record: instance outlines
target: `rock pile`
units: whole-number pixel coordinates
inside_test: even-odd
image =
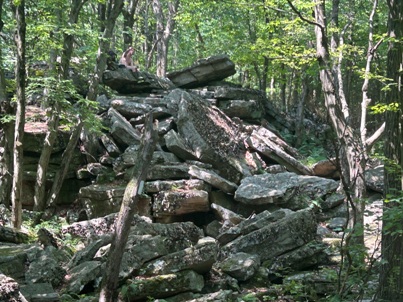
[[[145,301],[150,298],[168,301],[235,301],[245,289],[256,287],[270,287],[271,283],[293,282],[297,272],[303,271],[307,274],[318,267],[334,263],[335,250],[321,240],[319,222],[346,214],[342,195],[337,193],[338,181],[315,176],[312,169],[302,164],[298,152],[281,139],[272,125],[278,123],[278,113],[269,109],[268,100],[258,91],[210,82],[224,79],[234,73],[233,63],[225,56],[218,56],[199,61],[190,68],[170,74],[169,79],[159,79],[152,75],[121,68],[104,73],[104,83],[121,94],[110,98],[102,96],[99,101],[103,110],[100,114],[110,130],[95,140],[85,142],[95,153],[90,155],[98,161],[89,163],[76,172],[76,178],[90,185],[81,187],[76,199],[81,212],[77,221],[63,228],[63,235],[77,237],[87,240],[86,246],[71,256],[62,248],[20,245],[10,253],[10,244],[0,244],[0,272],[21,282],[21,293],[30,301],[74,301],[79,295],[96,292],[99,286],[111,240],[110,235],[128,180],[126,176],[136,162],[145,114],[151,112],[158,121],[159,143],[151,161],[144,192],[137,208],[120,270],[120,295],[124,301]],[[323,287],[316,287],[317,294],[326,294],[333,280],[321,280]],[[17,291],[13,289],[3,289],[8,292]],[[28,262],[28,269],[21,268]]]

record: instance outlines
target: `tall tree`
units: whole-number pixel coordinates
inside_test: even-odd
[[[391,83],[390,88],[387,93],[387,99],[391,110],[387,110],[386,119],[385,156],[387,159],[385,162],[385,175],[384,200],[389,202],[384,202],[383,230],[382,241],[382,252],[383,264],[380,276],[380,300],[385,301],[403,301],[403,237],[401,233],[403,222],[402,210],[403,170],[403,67],[403,0],[388,0],[389,13],[388,22],[388,27],[389,45],[387,59],[387,77],[391,79]],[[401,212],[399,216],[393,214]],[[392,220],[391,221],[391,217],[396,217]]]
[[[14,135],[13,172],[12,192],[11,196],[12,202],[12,223],[15,229],[20,229],[22,224],[22,188],[23,166],[23,140],[25,121],[25,82],[26,78],[25,73],[25,43],[26,33],[25,10],[25,0],[12,1],[12,7],[16,22],[16,30],[14,35],[17,57],[15,70],[16,78],[16,96],[17,106]]]
[[[98,95],[99,85],[102,81],[102,75],[106,68],[107,58],[107,53],[110,47],[110,41],[112,37],[116,21],[122,10],[124,4],[124,0],[107,0],[107,7],[105,17],[105,19],[101,21],[100,35],[98,41],[98,48],[95,68],[94,73],[91,79],[90,84],[89,91],[87,95],[87,98],[92,101],[95,101]]]
[[[164,77],[166,76],[167,69],[168,55],[168,50],[169,42],[175,26],[175,20],[180,0],[171,0],[167,1],[168,10],[165,13],[163,7],[161,0],[153,0],[153,10],[156,20],[156,42],[157,48],[156,52],[157,60],[157,76]]]
[[[3,55],[3,43],[1,43],[0,48],[0,130],[0,196],[0,204],[3,203],[8,207],[10,205],[12,185],[13,157],[12,159],[13,149],[13,145],[14,125],[12,117],[14,116],[10,101],[7,95]],[[3,7],[4,1],[0,0],[0,32],[4,31],[3,30],[4,23],[2,19]]]

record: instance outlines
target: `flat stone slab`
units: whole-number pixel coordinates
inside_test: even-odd
[[[194,88],[206,85],[210,82],[222,80],[236,73],[235,68],[235,64],[231,61],[227,55],[217,55],[196,61],[193,65],[187,68],[169,73],[167,76],[176,86],[186,88]]]

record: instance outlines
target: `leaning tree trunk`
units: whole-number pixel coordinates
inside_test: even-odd
[[[157,130],[157,126],[152,124],[152,113],[146,117],[144,135],[143,133],[141,148],[138,153],[139,157],[133,170],[133,174],[125,190],[120,211],[117,219],[115,223],[115,229],[109,255],[106,263],[106,267],[101,286],[100,302],[112,302],[117,301],[117,290],[121,261],[127,241],[131,224],[135,210],[135,206],[139,199],[143,189],[147,174],[148,169],[156,144],[158,137]]]
[[[23,140],[25,120],[25,49],[25,35],[26,31],[25,12],[25,0],[19,0],[18,3],[13,2],[12,6],[15,13],[15,18],[17,22],[17,26],[14,39],[15,41],[17,52],[17,58],[15,71],[16,77],[16,92],[17,108],[15,120],[13,163],[14,174],[13,172],[12,192],[11,196],[12,202],[12,223],[15,229],[20,229],[22,224],[22,188],[23,166]]]
[[[343,185],[344,189],[349,197],[350,204],[353,209],[353,215],[350,219],[351,225],[363,227],[364,202],[363,198],[366,192],[364,173],[366,162],[364,147],[360,136],[351,126],[346,118],[348,109],[344,101],[339,98],[337,92],[338,83],[333,75],[330,63],[330,57],[327,38],[325,31],[326,26],[325,21],[324,6],[322,2],[315,2],[314,10],[316,23],[315,28],[317,56],[321,68],[319,74],[325,101],[325,105],[339,144],[339,160]],[[363,235],[356,240],[363,244]]]
[[[34,210],[39,211],[45,210],[46,206],[46,185],[47,173],[49,165],[49,161],[52,153],[53,147],[57,137],[59,124],[59,116],[61,116],[61,109],[57,99],[49,110],[50,112],[50,117],[47,124],[48,128],[44,142],[44,144],[38,164],[35,188],[34,203]],[[69,76],[69,68],[73,50],[74,36],[65,32],[63,42],[63,49],[61,59],[59,79],[63,80],[67,80]],[[73,26],[77,24],[80,11],[87,0],[73,0],[71,6],[68,23]],[[60,192],[60,188],[54,188],[51,192]],[[52,197],[48,200],[57,200],[58,195]],[[69,161],[63,164],[69,167]],[[60,183],[60,186],[63,182],[63,178]],[[55,62],[51,62],[52,67]],[[58,174],[63,176],[63,172]]]
[[[387,60],[387,77],[392,79],[391,89],[387,93],[387,98],[391,104],[393,103],[398,105],[398,109],[394,111],[388,111],[386,115],[386,124],[385,155],[387,159],[385,162],[385,177],[384,198],[391,201],[384,203],[383,227],[382,242],[382,252],[383,264],[381,268],[380,281],[380,300],[385,301],[403,301],[403,238],[401,234],[401,228],[403,224],[403,219],[402,215],[396,215],[401,209],[401,205],[403,185],[403,133],[402,129],[403,125],[403,76],[402,72],[403,66],[403,48],[402,43],[397,42],[403,40],[403,0],[388,0],[389,12],[388,32],[390,38]]]

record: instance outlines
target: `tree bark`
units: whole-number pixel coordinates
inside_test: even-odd
[[[12,185],[13,159],[11,156],[13,153],[13,134],[14,124],[12,120],[7,122],[6,119],[4,121],[0,121],[0,204],[4,204],[6,207],[10,207]],[[6,88],[5,73],[3,67],[3,58],[2,49],[0,46],[0,115],[3,117],[10,117],[15,115],[11,106],[10,101],[7,96]],[[2,20],[3,0],[0,0],[0,32],[2,32],[4,23]]]
[[[134,16],[139,0],[131,0],[127,2],[126,3],[122,11],[123,17],[124,17],[123,26],[123,33],[124,49],[126,49],[133,45],[133,36],[132,34],[134,22],[135,21]]]
[[[156,18],[156,32],[157,54],[157,70],[156,74],[160,77],[165,77],[167,72],[167,65],[168,51],[169,41],[175,26],[175,18],[178,8],[179,4],[179,0],[168,1],[168,15],[166,16],[164,15],[162,5],[160,0],[153,0],[153,11]],[[165,18],[167,23],[164,25]]]
[[[67,146],[63,153],[59,170],[58,170],[53,181],[52,187],[49,193],[46,204],[49,209],[54,210],[56,206],[56,202],[59,196],[60,191],[64,180],[69,168],[69,166],[74,150],[77,146],[78,140],[80,136],[81,132],[83,128],[83,121],[79,120],[72,132]]]
[[[397,103],[399,107],[397,111],[387,111],[386,115],[385,146],[385,177],[384,198],[391,202],[384,202],[383,228],[382,241],[382,257],[384,261],[381,268],[380,279],[380,287],[379,298],[383,301],[403,301],[403,238],[400,233],[401,227],[403,224],[403,219],[402,215],[397,216],[393,215],[394,219],[391,220],[389,214],[397,211],[401,211],[401,205],[403,185],[403,175],[402,171],[403,165],[403,135],[402,131],[403,123],[403,89],[402,85],[403,76],[402,72],[403,66],[403,47],[401,41],[403,38],[403,0],[388,0],[389,11],[388,22],[388,34],[390,39],[387,60],[387,77],[391,79],[393,84],[387,94],[387,98],[390,103]]]
[[[117,301],[117,291],[121,260],[128,237],[131,223],[135,209],[135,205],[138,201],[143,189],[147,174],[149,164],[151,160],[158,138],[157,126],[152,123],[152,113],[146,117],[144,135],[143,133],[141,148],[139,151],[139,157],[134,168],[129,182],[125,190],[120,211],[115,224],[115,229],[104,275],[102,280],[100,297],[99,302],[112,302]]]
[[[25,44],[26,29],[25,14],[25,0],[20,0],[17,5],[12,4],[13,9],[17,23],[17,26],[14,38],[17,51],[17,58],[15,71],[16,77],[16,89],[17,109],[16,113],[14,137],[13,166],[14,171],[13,176],[11,200],[12,198],[12,223],[14,228],[20,229],[22,224],[22,188],[23,166],[23,140],[25,121],[25,51],[26,51]]]
[[[104,21],[106,23],[100,22],[105,25],[101,27],[103,28],[101,36],[98,43],[99,44],[96,62],[94,73],[90,83],[89,91],[87,97],[88,100],[95,101],[98,95],[99,85],[102,80],[102,75],[106,68],[107,58],[107,53],[110,47],[110,40],[113,34],[113,31],[116,21],[122,10],[124,2],[123,0],[109,0],[108,3],[107,15]]]

